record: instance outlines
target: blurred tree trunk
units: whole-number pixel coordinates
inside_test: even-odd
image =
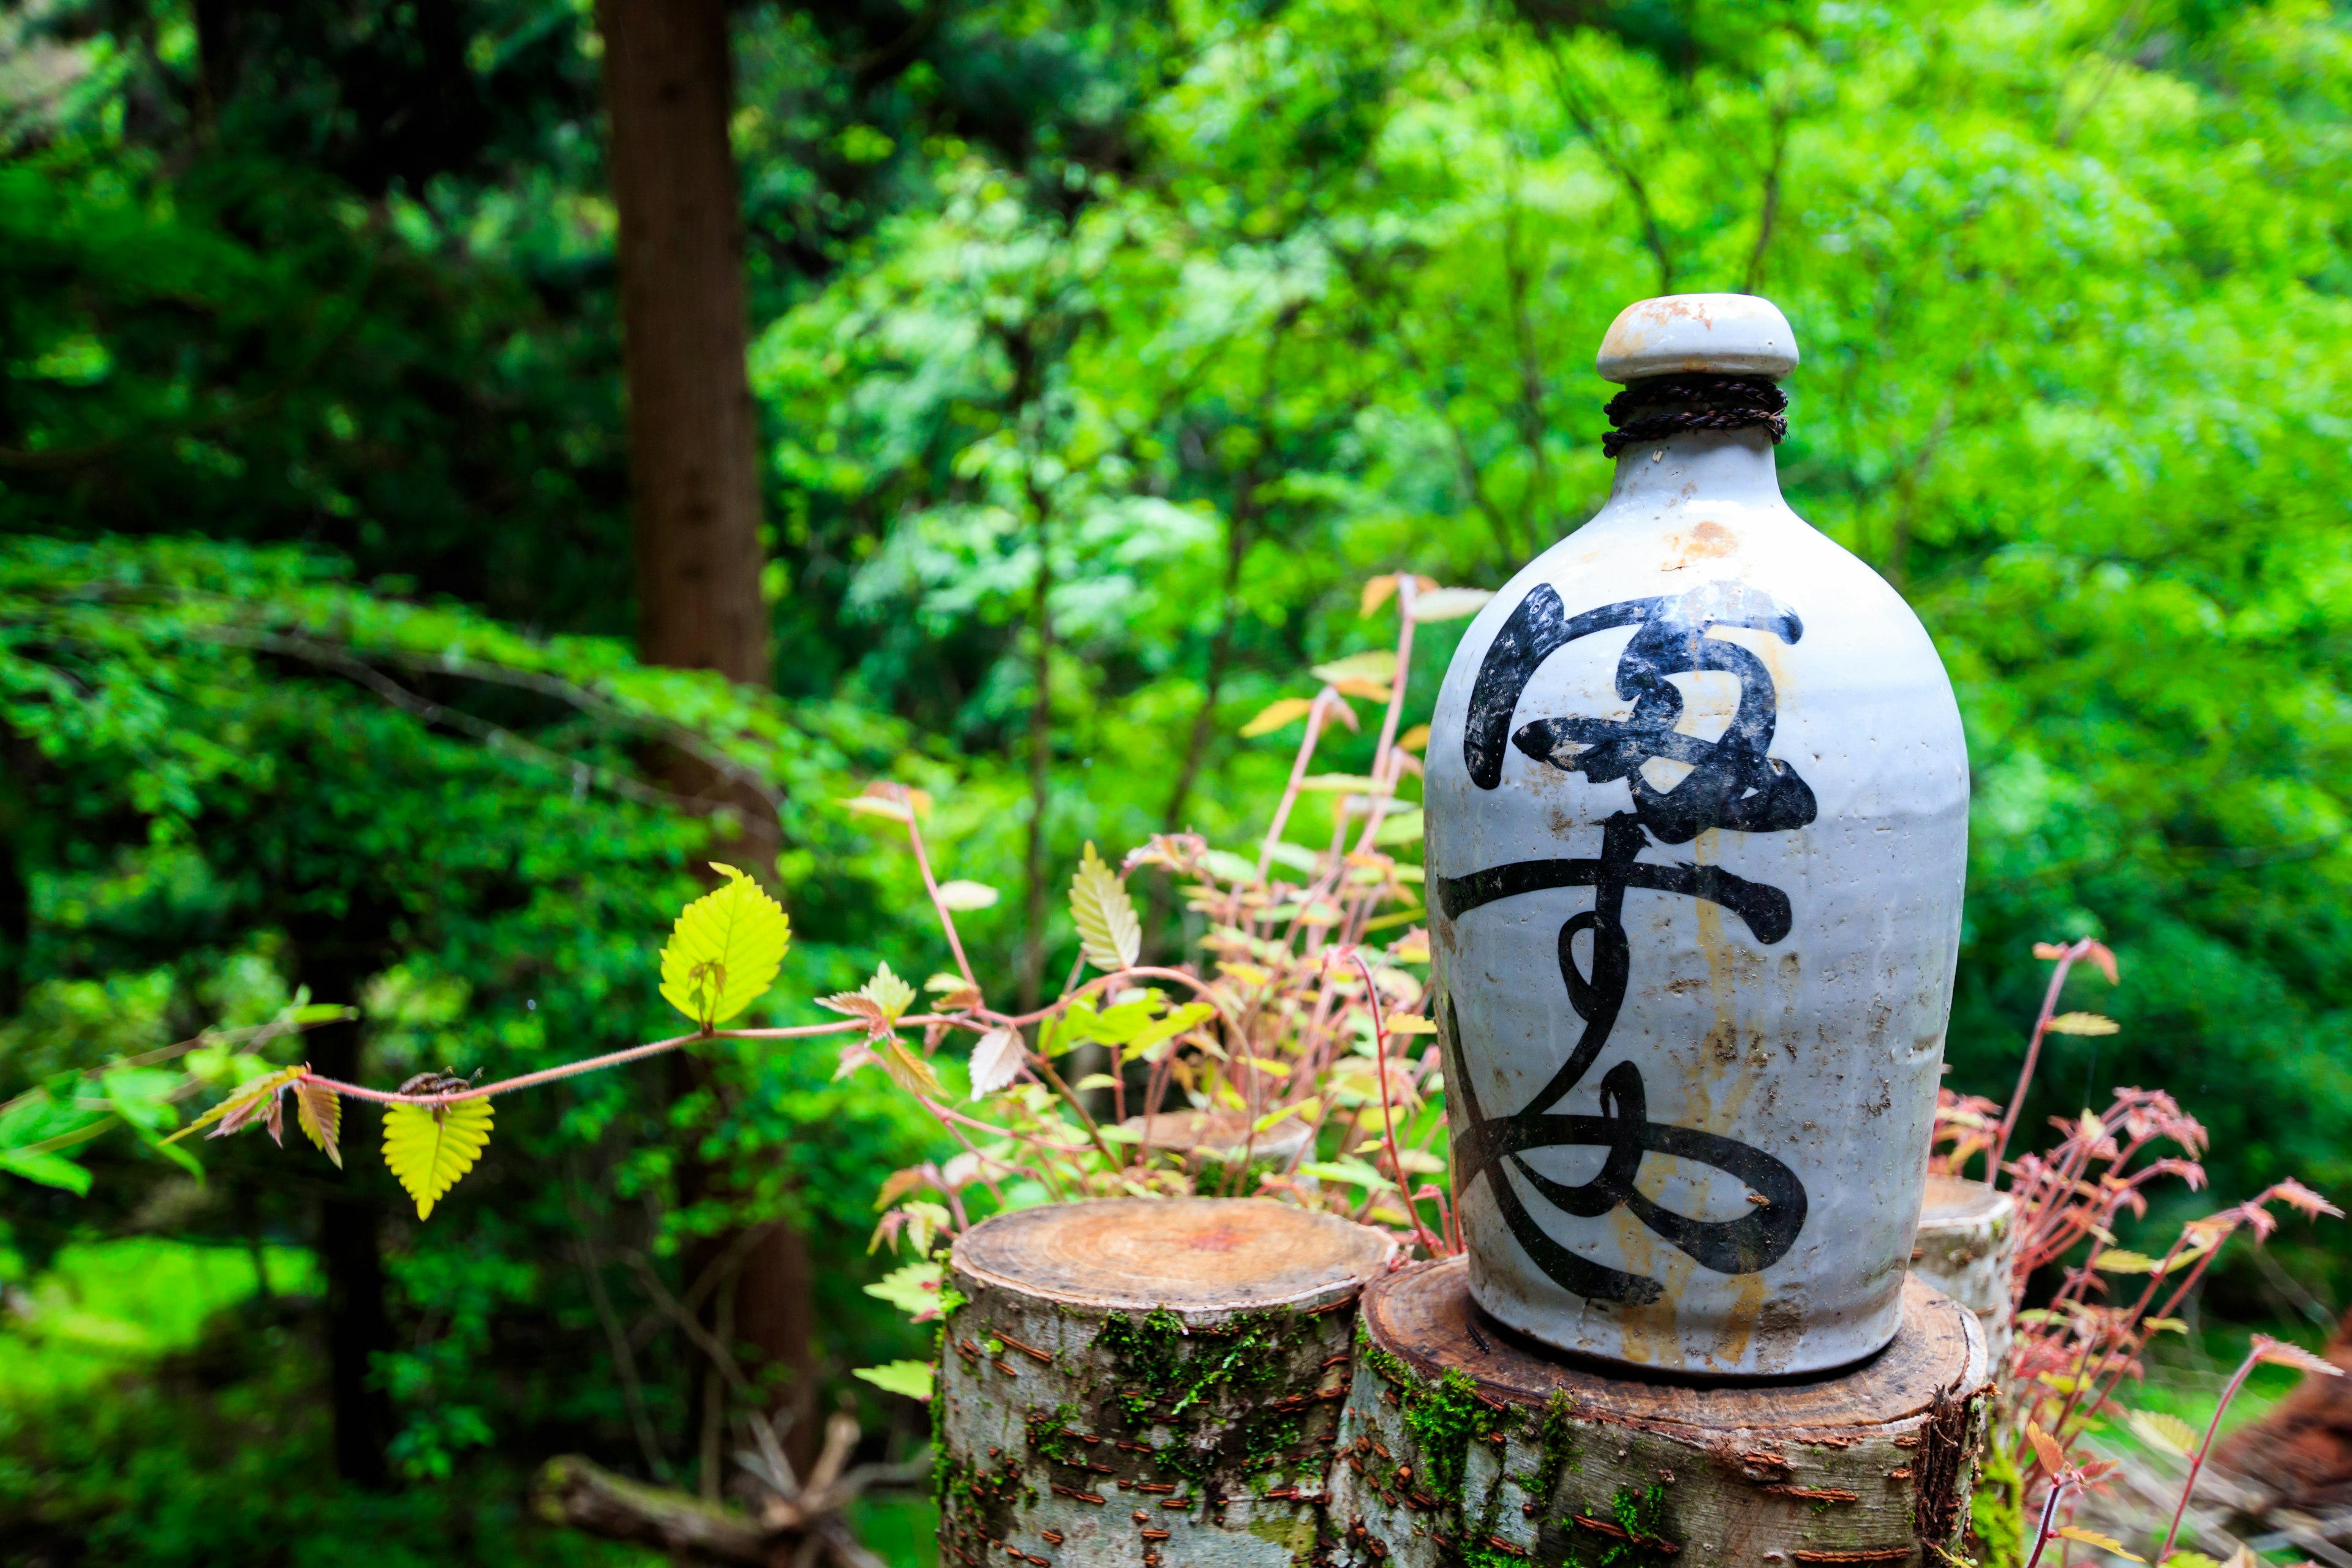
[[[761,591],[761,491],[757,421],[744,366],[748,335],[740,189],[729,136],[732,81],[727,15],[723,0],[599,0],[613,191],[619,216],[619,259],[641,655],[651,663],[716,670],[744,685],[771,685],[768,614]],[[803,1238],[776,1226],[742,1258],[729,1303],[713,1291],[703,1318],[709,1326],[729,1321],[766,1363],[789,1373],[783,1395],[803,1416],[812,1413],[815,1377],[809,1266]],[[747,869],[772,880],[780,840],[766,805],[682,757],[671,768],[674,787],[732,800],[745,821],[740,855]],[[692,1158],[680,1170],[681,1202],[719,1194],[719,1173]],[[727,1252],[728,1237],[688,1249],[685,1274],[690,1279]],[[816,1422],[795,1421],[787,1443],[801,1463],[814,1458]],[[681,1092],[698,1079],[697,1064],[681,1058],[672,1089]],[[718,1479],[707,1440],[702,1490],[715,1497]],[[698,1405],[718,1380],[696,1377]],[[716,1428],[707,1409],[694,1422],[706,1436]]]

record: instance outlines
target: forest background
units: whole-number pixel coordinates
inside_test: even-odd
[[[941,872],[1002,890],[962,926],[983,971],[1034,996],[1076,951],[1058,890],[1084,841],[1115,855],[1171,826],[1236,847],[1279,788],[1295,741],[1237,731],[1316,661],[1388,643],[1358,591],[1384,571],[1490,587],[1594,509],[1608,485],[1593,345],[1623,302],[1668,290],[1750,289],[1780,302],[1803,344],[1781,469],[1790,501],[1906,593],[1958,688],[1975,772],[1969,898],[1948,1082],[2003,1095],[2043,983],[2032,942],[2097,933],[2120,954],[2125,984],[2074,984],[2120,1035],[2053,1037],[2032,1115],[2069,1114],[2119,1082],[2170,1089],[2214,1131],[2217,1203],[2292,1173],[2336,1197],[2352,1185],[2352,536],[2343,501],[2352,344],[2352,27],[2320,0],[845,0],[724,15],[757,459],[744,528],[767,645],[734,688],[650,647],[633,543],[616,217],[599,16],[584,0],[33,0],[0,16],[0,1101],[173,1042],[333,1004],[359,1010],[271,1048],[382,1084],[442,1066],[500,1076],[667,1034],[653,981],[661,934],[709,858],[752,846],[795,925],[786,972],[759,1016],[791,1023],[886,960],[918,976],[945,959],[898,841],[835,804],[880,776],[928,789]],[[372,1153],[339,1171],[247,1139],[204,1147],[202,1183],[126,1129],[79,1148],[87,1194],[0,1173],[0,1556],[10,1562],[423,1562],[625,1561],[524,1514],[530,1468],[562,1449],[691,1486],[704,1378],[671,1305],[726,1247],[800,1411],[852,1404],[877,1456],[920,1443],[921,1412],[845,1375],[923,1342],[861,1289],[881,1176],[942,1150],[934,1124],[816,1041],[649,1064],[500,1102],[499,1142],[429,1226],[412,1224]],[[2215,1272],[2196,1326],[2325,1322],[2352,1292],[2352,1267],[2294,1228]],[[1460,624],[1415,643],[1418,722]],[[1174,957],[1187,933],[1162,888],[1150,942]],[[721,752],[769,793],[710,781]],[[778,819],[733,834],[713,803]]]

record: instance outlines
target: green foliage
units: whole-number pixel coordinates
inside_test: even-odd
[[[772,985],[789,942],[789,922],[782,910],[747,873],[715,861],[711,867],[728,879],[720,888],[689,903],[677,919],[670,940],[662,952],[661,995],[705,1032],[740,1014]]]

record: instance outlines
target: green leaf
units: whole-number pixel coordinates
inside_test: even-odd
[[[1411,616],[1415,623],[1444,621],[1473,616],[1495,596],[1491,590],[1456,587],[1444,587],[1416,595]]]
[[[419,1220],[427,1219],[434,1206],[476,1163],[488,1141],[493,1119],[490,1101],[485,1097],[431,1109],[396,1104],[386,1111],[383,1152],[388,1167],[416,1203]]]
[[[1419,807],[1391,813],[1384,816],[1374,835],[1373,842],[1376,847],[1386,847],[1420,842],[1423,833],[1423,813]]]
[[[940,1265],[935,1261],[925,1259],[901,1266],[887,1274],[882,1280],[864,1287],[864,1293],[885,1301],[917,1320],[940,1310],[943,1274]]]
[[[1394,1189],[1395,1184],[1366,1163],[1353,1157],[1343,1157],[1336,1161],[1306,1163],[1297,1167],[1302,1174],[1375,1191]]]
[[[662,955],[661,995],[706,1031],[740,1014],[772,986],[789,942],[789,922],[781,907],[745,873],[730,866],[712,862],[712,868],[729,878],[724,885],[688,904],[677,919]]]
[[[873,1367],[853,1369],[853,1374],[887,1392],[921,1401],[929,1401],[932,1396],[935,1371],[929,1363],[903,1359]]]
[[[1256,866],[1254,860],[1230,851],[1211,848],[1202,853],[1196,861],[1199,867],[1219,880],[1228,883],[1246,885],[1255,882]]]
[[[1121,1057],[1123,1062],[1138,1059],[1163,1042],[1196,1026],[1213,1015],[1215,1009],[1209,1003],[1196,1002],[1179,1007],[1131,1036],[1125,1043]]]
[[[1091,840],[1087,843],[1080,866],[1071,880],[1070,906],[1087,962],[1108,973],[1132,967],[1140,952],[1140,926],[1131,900],[1122,883],[1099,857]]]
[[[2116,1035],[2121,1026],[2108,1017],[2086,1012],[2070,1012],[2053,1016],[2047,1026],[2047,1032],[2061,1035],[2095,1037]]]
[[[67,1190],[78,1195],[86,1195],[91,1184],[91,1174],[86,1168],[56,1153],[30,1153],[0,1150],[0,1169],[37,1184]]]

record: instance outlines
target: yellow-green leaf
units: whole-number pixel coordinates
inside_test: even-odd
[[[748,875],[730,866],[713,863],[713,868],[729,878],[724,885],[688,904],[679,916],[662,955],[661,995],[706,1031],[740,1013],[772,986],[789,941],[789,922],[783,911]]]
[[[2126,1423],[2137,1435],[2152,1447],[2183,1458],[2192,1456],[2199,1445],[2198,1435],[2185,1420],[2166,1413],[2133,1410],[2126,1413]]]
[[[952,911],[966,911],[990,908],[998,902],[1000,895],[996,889],[973,880],[958,879],[939,885],[938,900],[941,906]]]
[[[876,1053],[888,1076],[903,1089],[936,1100],[941,1096],[941,1086],[929,1062],[910,1051],[903,1043],[892,1039]]]
[[[490,1100],[478,1098],[432,1109],[405,1105],[391,1106],[386,1114],[383,1150],[387,1167],[416,1203],[419,1220],[427,1218],[436,1204],[476,1163],[489,1139],[493,1118]]]
[[[2118,1539],[2092,1531],[2070,1525],[2059,1527],[2054,1532],[2057,1536],[2090,1546],[2136,1563],[2140,1563],[2146,1560],[2124,1549]]]
[[[2120,1026],[2116,1021],[2100,1015],[2078,1011],[2059,1015],[2052,1018],[2046,1029],[2050,1033],[2074,1036],[2111,1036],[2118,1033]]]
[[[933,1368],[928,1362],[900,1360],[872,1367],[853,1369],[853,1374],[886,1391],[920,1401],[929,1401],[933,1391]]]
[[[2092,1262],[2093,1268],[2107,1272],[2144,1274],[2156,1272],[2160,1266],[2158,1260],[2139,1252],[2119,1248],[2105,1248],[2096,1254]]]
[[[238,1131],[286,1087],[302,1079],[305,1068],[293,1066],[246,1082],[207,1112],[160,1142],[163,1145],[173,1143],[198,1131],[225,1121],[228,1123],[217,1136]]]
[[[1417,623],[1451,620],[1475,615],[1495,596],[1492,591],[1474,588],[1446,587],[1419,595],[1414,601],[1412,618]]]
[[[1108,868],[1090,841],[1086,844],[1081,864],[1071,881],[1070,906],[1086,960],[1102,971],[1112,972],[1132,967],[1140,952],[1140,926],[1131,900],[1119,878]]]
[[[1350,655],[1330,662],[1313,667],[1313,673],[1319,679],[1331,683],[1360,679],[1386,682],[1394,677],[1398,665],[1393,648],[1382,648]]]
[[[1312,710],[1312,700],[1300,698],[1288,698],[1275,700],[1242,727],[1239,732],[1244,738],[1255,738],[1271,732],[1305,717]]]
[[[306,1136],[339,1167],[343,1166],[339,1146],[341,1115],[341,1100],[335,1091],[319,1083],[304,1080],[295,1085],[299,1125]]]

